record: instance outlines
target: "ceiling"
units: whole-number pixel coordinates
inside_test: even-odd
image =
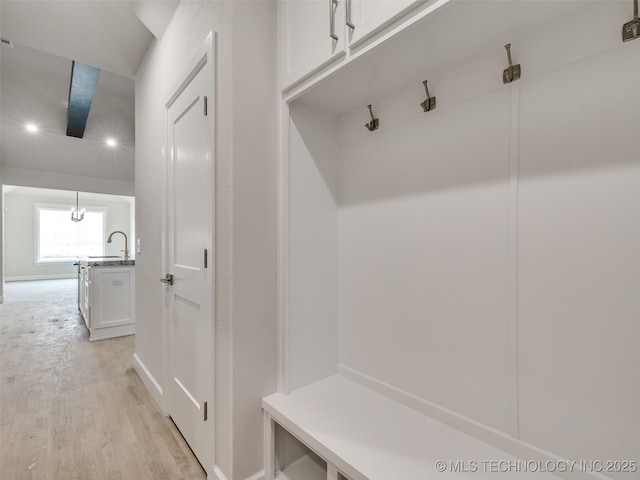
[[[0,140],[0,154],[3,169],[22,169],[61,174],[129,181],[134,181],[134,140],[135,116],[134,79],[101,70],[83,139],[66,136],[67,111],[62,104],[68,100],[71,69],[71,60],[16,43],[14,48],[3,45],[0,50]],[[105,143],[108,138],[114,138],[119,145],[115,148],[109,148]],[[24,127],[28,124],[35,124],[39,129],[37,133],[28,132]]]
[[[3,171],[18,169],[134,182],[134,77],[154,36],[161,38],[180,0],[0,0],[0,36],[13,42],[14,49],[4,44],[0,48],[1,130],[0,155]],[[67,110],[62,103],[68,100],[72,60],[101,69],[83,140],[65,136]],[[35,136],[24,131],[26,123],[36,123],[40,130]],[[113,137],[118,143],[117,148],[106,148],[105,141]]]
[[[76,192],[70,191],[49,189],[4,185],[3,184],[2,189],[3,194],[32,196],[33,197],[43,197],[55,199],[73,204],[76,200]],[[84,192],[79,192],[78,196],[80,203],[85,202],[122,202],[132,204],[135,197]]]
[[[133,11],[129,0],[84,0],[80,1],[54,0],[0,0],[0,35],[19,44],[72,60],[76,60],[122,76],[133,78],[144,56],[153,36]]]

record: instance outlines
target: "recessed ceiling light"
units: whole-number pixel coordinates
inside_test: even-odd
[[[111,147],[112,147],[116,146],[117,142],[112,138],[108,138],[106,141],[107,145]]]
[[[26,125],[26,129],[31,132],[36,132],[38,131],[38,127],[34,124],[30,123]]]

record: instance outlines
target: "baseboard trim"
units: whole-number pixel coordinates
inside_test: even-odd
[[[45,280],[66,279],[70,279],[77,278],[77,272],[72,274],[62,274],[40,275],[14,276],[5,277],[5,282],[28,281]]]
[[[163,407],[163,389],[135,352],[133,355],[134,361],[134,368],[145,386],[162,411],[166,414]]]
[[[228,480],[224,474],[216,464],[213,469],[214,480]]]
[[[338,374],[438,421],[497,448],[518,458],[540,462],[568,462],[570,461],[538,447],[514,438],[505,433],[426,400],[339,363],[337,370]],[[552,474],[567,480],[611,480],[611,478],[598,473],[580,472],[561,472],[557,471]]]
[[[251,476],[246,479],[247,480],[263,480],[265,475],[264,474],[264,470],[262,470]]]
[[[227,478],[217,465],[213,467],[213,476],[214,474],[213,480],[228,480]],[[264,476],[264,471],[260,471],[255,474],[247,478],[246,480],[263,480]]]

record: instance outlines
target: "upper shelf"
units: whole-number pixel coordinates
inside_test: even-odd
[[[338,64],[288,94],[287,100],[297,99],[302,103],[332,114],[337,115],[374,101],[377,97],[406,85],[424,80],[434,73],[455,65],[489,49],[496,49],[496,54],[507,67],[503,46],[524,33],[555,19],[568,15],[593,2],[579,0],[561,1],[518,0],[514,1],[495,0],[452,0],[437,9],[402,20],[382,37],[350,55],[347,64]],[[620,25],[615,24],[611,26],[619,37]],[[502,69],[496,72],[497,81],[501,82]],[[574,32],[582,37],[585,32]]]

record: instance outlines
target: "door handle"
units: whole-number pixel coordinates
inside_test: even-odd
[[[346,24],[349,28],[353,30],[355,29],[355,25],[352,21],[351,10],[351,2],[354,0],[346,0]]]
[[[173,275],[171,274],[166,274],[165,278],[160,279],[160,282],[165,283],[171,285],[173,285]]]
[[[329,0],[330,16],[329,20],[330,24],[330,36],[333,40],[338,41],[338,37],[336,33],[335,32],[335,16],[336,10],[338,7],[338,0]]]

